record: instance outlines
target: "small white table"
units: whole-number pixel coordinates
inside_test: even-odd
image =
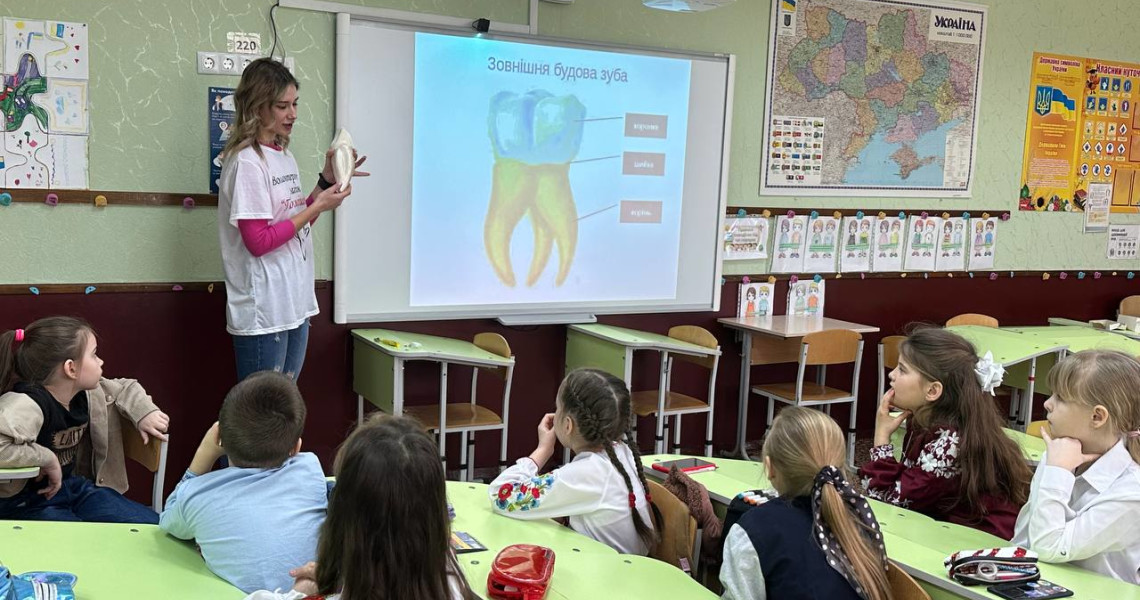
[[[862,334],[880,332],[878,327],[844,321],[826,317],[777,315],[777,316],[717,319],[719,323],[738,332],[742,336],[741,365],[737,442],[734,452],[744,458],[748,458],[744,449],[747,423],[747,403],[750,390],[750,373],[752,365],[760,365],[798,362],[802,340],[808,334],[835,329],[855,331]]]

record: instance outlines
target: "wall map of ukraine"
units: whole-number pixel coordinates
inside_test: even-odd
[[[892,4],[838,0],[831,2],[802,2],[796,35],[777,40],[772,115],[822,116],[826,121],[822,185],[875,185],[929,187],[943,187],[948,135],[969,139],[973,131],[976,84],[980,45],[930,40],[931,19],[939,20],[940,29],[975,29],[973,20],[942,17],[928,9],[898,8]]]

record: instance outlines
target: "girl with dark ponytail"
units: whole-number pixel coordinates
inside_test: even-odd
[[[640,464],[640,455],[632,435],[632,416],[629,391],[624,382],[609,373],[592,369],[578,369],[568,374],[559,388],[555,413],[545,415],[538,427],[538,445],[532,453],[504,471],[490,486],[490,497],[493,509],[503,515],[520,519],[539,519],[569,517],[570,527],[623,553],[647,555],[657,542],[649,496]],[[545,474],[538,474],[553,454],[556,440],[577,454],[572,462]]]

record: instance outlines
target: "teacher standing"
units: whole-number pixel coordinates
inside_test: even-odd
[[[303,365],[307,344],[310,318],[319,312],[315,292],[312,225],[321,213],[337,208],[351,192],[351,185],[338,192],[332,165],[332,151],[328,152],[319,180],[306,199],[295,159],[287,148],[297,116],[298,82],[283,64],[264,58],[253,61],[243,73],[235,95],[235,120],[230,138],[222,153],[225,158],[219,187],[218,226],[227,293],[227,329],[233,339],[239,381],[259,370],[276,370],[297,379]]]

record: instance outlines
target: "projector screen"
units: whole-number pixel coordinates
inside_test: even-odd
[[[724,211],[732,72],[731,57],[614,48],[575,42],[497,35],[485,37],[340,16],[337,31],[337,125],[350,132],[371,176],[353,179],[353,195],[336,211],[334,319],[337,323],[482,317],[516,318],[544,315],[713,310],[719,308],[721,235]]]

